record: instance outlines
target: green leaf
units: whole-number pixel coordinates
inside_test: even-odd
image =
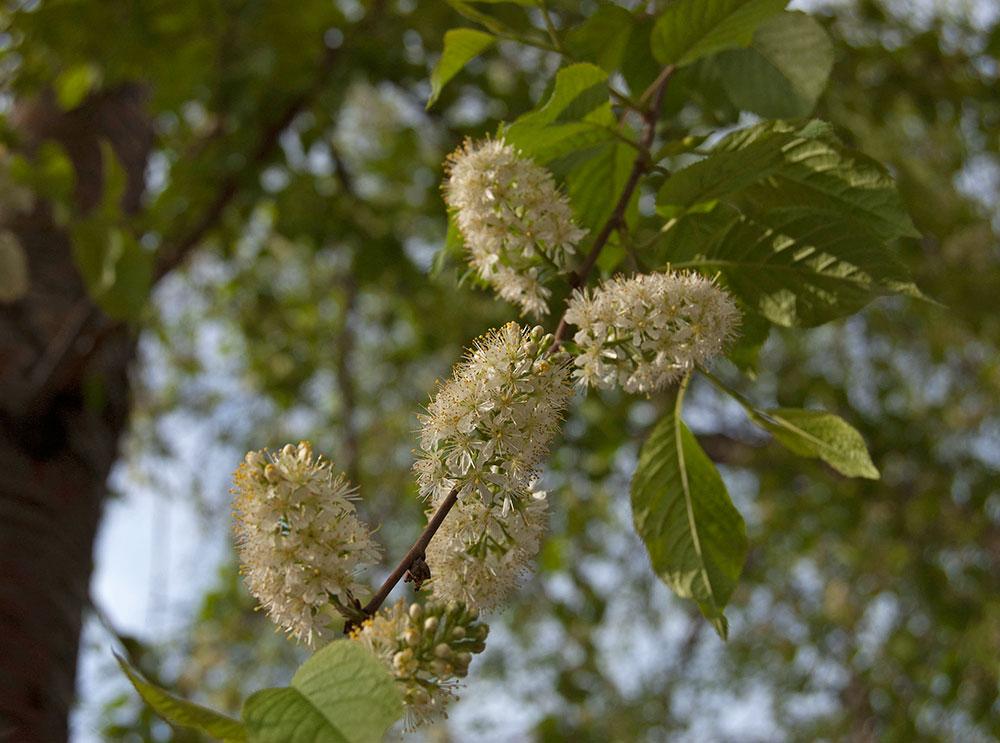
[[[446,2],[462,16],[485,27],[495,34],[514,35],[514,30],[499,20],[474,8],[469,3],[462,0],[446,0]]]
[[[144,701],[161,717],[167,721],[176,725],[193,728],[203,731],[216,738],[228,741],[247,741],[247,730],[241,722],[173,695],[141,679],[117,653],[116,658],[123,671]]]
[[[682,385],[669,412],[656,426],[640,451],[639,463],[630,488],[635,529],[646,544],[655,572],[680,597],[693,599],[724,640],[729,628],[723,612],[733,592],[748,549],[744,521],[733,505],[723,482],[715,467],[679,417],[685,389]]]
[[[0,230],[0,302],[7,303],[16,301],[23,297],[28,292],[30,285],[28,261],[25,251],[16,235],[8,230]]]
[[[579,63],[564,68],[558,72],[551,95],[537,110],[526,113],[500,131],[500,135],[540,163],[544,164],[614,138],[614,128],[617,124],[611,108],[607,73],[593,64]]]
[[[629,40],[633,30],[634,18],[629,11],[619,5],[602,5],[597,11],[582,23],[568,32],[563,43],[568,51],[578,60],[592,62],[608,72],[616,70],[624,61]]]
[[[147,251],[125,230],[98,222],[85,222],[73,226],[71,230],[74,258],[92,298],[111,316],[123,320],[135,319],[145,306],[153,281],[153,254]]]
[[[920,295],[901,263],[875,238],[833,214],[807,208],[777,209],[748,216],[722,205],[707,214],[688,214],[661,237],[660,256],[674,268],[695,268],[710,275],[722,271],[729,289],[744,302],[776,325],[812,327],[855,312],[878,295],[893,292]]]
[[[920,237],[903,204],[893,179],[885,167],[870,157],[847,148],[837,139],[829,125],[819,121],[792,121],[774,120],[728,134],[713,147],[713,154],[746,148],[758,139],[768,137],[775,133],[794,132],[798,138],[797,143],[783,150],[783,160],[777,169],[739,192],[737,202],[742,207],[765,209],[793,206],[806,206],[836,213],[840,218],[855,222],[879,239],[888,240],[900,237]]]
[[[468,62],[494,43],[497,39],[493,35],[471,29],[461,28],[448,30],[445,34],[443,51],[430,76],[432,91],[426,107],[429,109],[439,97],[443,88]]]
[[[99,81],[100,77],[100,69],[92,64],[77,64],[63,71],[55,78],[54,85],[58,104],[64,110],[71,110],[81,103]]]
[[[126,186],[126,176],[110,146],[102,141],[103,172],[105,177],[104,194],[100,205],[91,215],[70,225],[70,230],[74,259],[92,298],[111,316],[123,320],[136,319],[145,306],[153,283],[154,255],[142,247],[130,232],[120,226],[123,220],[120,205]]]
[[[750,416],[754,423],[773,433],[776,439],[797,455],[812,458],[818,457],[845,476],[879,479],[879,472],[872,461],[863,438],[859,432],[840,417],[827,412],[792,408],[779,408],[763,411],[752,411]]]
[[[612,213],[628,179],[637,157],[636,150],[623,142],[615,140],[585,152],[586,156],[566,177],[567,191],[574,211],[581,225],[590,229],[592,234],[600,230]],[[626,209],[627,223],[634,224],[637,218],[638,190],[636,190]]]
[[[824,28],[812,17],[799,11],[782,12],[767,19],[756,29],[749,49],[724,51],[707,63],[717,66],[720,79],[729,99],[739,108],[772,118],[808,116],[824,89],[833,66],[834,56],[833,46]]]
[[[393,679],[373,655],[358,643],[348,640],[341,640],[332,643],[315,654],[300,667],[293,677],[289,687],[265,689],[250,696],[243,705],[243,717],[253,743],[380,743],[385,732],[402,714],[402,705]]]
[[[657,21],[650,40],[652,53],[661,64],[673,64],[680,68],[700,58],[728,49],[748,46],[758,25],[784,8],[789,0],[678,0],[669,5]]]
[[[696,205],[714,201],[769,177],[779,168],[784,158],[784,149],[802,140],[795,132],[772,132],[751,142],[745,147],[733,150],[714,152],[709,156],[675,173],[666,181],[657,194],[657,209],[665,217],[679,216]]]
[[[770,335],[771,323],[765,318],[756,312],[745,308],[741,308],[743,316],[739,335],[726,354],[727,358],[743,372],[755,378],[758,356],[761,348]]]

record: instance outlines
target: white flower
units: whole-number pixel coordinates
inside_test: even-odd
[[[574,375],[580,384],[610,389],[617,381],[627,392],[647,394],[675,383],[696,366],[706,364],[722,353],[726,344],[735,336],[740,320],[739,310],[727,293],[710,280],[696,273],[666,272],[614,278],[592,291],[574,290],[565,316],[567,322],[580,328],[573,338],[580,350],[576,358]]]
[[[510,499],[498,506],[488,507],[476,498],[457,502],[426,549],[425,557],[432,576],[430,583],[434,598],[443,601],[458,599],[482,611],[490,611],[499,607],[520,584],[525,574],[530,571],[530,563],[537,554],[547,525],[547,500],[544,493],[534,493],[527,498]]]
[[[384,608],[352,633],[352,639],[359,642],[371,652],[394,677],[405,708],[405,726],[408,731],[438,716],[446,717],[445,708],[456,697],[455,690],[459,685],[458,680],[466,676],[473,655],[483,651],[489,627],[476,621],[480,612],[459,602],[414,604],[407,607],[401,599],[392,608]]]
[[[465,361],[455,367],[453,378],[442,386],[421,418],[421,451],[414,467],[422,496],[435,506],[457,487],[462,498],[475,497],[488,506],[502,505],[505,499],[521,500],[529,496],[541,463],[547,455],[547,445],[559,428],[561,417],[572,395],[568,366],[563,357],[543,355],[552,337],[541,338],[541,327],[530,332],[512,322],[478,339]]]
[[[326,627],[336,609],[329,603],[335,598],[346,605],[361,587],[354,580],[362,565],[378,563],[381,550],[355,512],[356,492],[341,475],[333,475],[332,464],[313,457],[308,441],[295,446],[289,444],[276,453],[250,452],[234,476],[233,507],[235,540],[242,564],[241,570],[250,593],[258,599],[278,626],[311,645],[330,634]]]
[[[549,290],[542,286],[547,274],[566,271],[567,260],[587,231],[576,226],[567,197],[558,191],[550,173],[500,140],[488,139],[474,143],[468,140],[447,159],[446,168],[449,176],[444,185],[444,200],[454,212],[455,222],[463,237],[471,264],[482,278],[492,284],[502,298],[520,305],[523,312],[539,317],[548,313]]]

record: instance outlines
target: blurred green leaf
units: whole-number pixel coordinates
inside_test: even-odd
[[[27,256],[16,235],[8,230],[0,230],[0,302],[8,303],[16,301],[26,294],[30,286],[30,282]]]
[[[57,76],[54,82],[57,100],[62,110],[70,110],[80,104],[93,88],[100,78],[100,71],[95,65],[84,63],[70,67]]]
[[[789,0],[679,0],[668,5],[657,21],[650,40],[653,54],[659,62],[680,67],[726,49],[749,46],[757,25],[784,8]]]
[[[164,719],[176,725],[198,729],[224,741],[247,741],[247,731],[242,723],[200,705],[187,701],[142,680],[121,657],[115,655],[120,667],[141,697]]]
[[[465,28],[447,30],[444,37],[444,46],[442,54],[432,71],[430,79],[432,90],[426,106],[428,110],[438,99],[444,86],[472,59],[478,55],[496,41],[496,37],[490,34]]]

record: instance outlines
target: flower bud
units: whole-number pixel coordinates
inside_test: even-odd
[[[440,643],[435,647],[434,651],[434,655],[439,658],[444,659],[449,659],[451,655],[451,649],[449,645],[445,643]]]
[[[455,657],[455,661],[458,667],[467,667],[471,662],[472,657],[470,653],[465,651],[463,651],[458,653]]]
[[[439,659],[431,662],[430,669],[435,675],[442,678],[452,674],[454,669],[451,663]]]
[[[466,630],[461,626],[457,626],[451,631],[451,636],[454,641],[465,639],[466,635]]]
[[[259,451],[250,451],[246,456],[245,460],[248,466],[254,469],[263,469],[267,464],[267,460]]]
[[[267,464],[264,469],[264,474],[266,479],[273,484],[277,482],[282,478],[277,468],[272,464]]]
[[[526,355],[532,358],[538,354],[539,348],[538,343],[530,341],[524,344],[523,349]]]
[[[424,630],[429,633],[434,633],[437,629],[439,625],[439,621],[438,617],[434,616],[430,616],[425,619],[424,624]]]
[[[419,622],[419,621],[423,615],[423,609],[418,603],[414,603],[410,605],[408,612],[410,618],[415,622]]]
[[[536,325],[531,329],[529,337],[531,341],[538,342],[542,337],[544,333],[544,328],[540,325]]]

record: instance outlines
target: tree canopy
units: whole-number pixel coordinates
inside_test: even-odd
[[[986,6],[942,2],[922,10],[867,0],[785,9],[786,2],[328,2],[115,2],[47,0],[3,11],[6,83],[0,249],[4,442],[0,457],[14,477],[4,494],[0,542],[5,603],[26,595],[27,614],[0,614],[12,647],[45,649],[9,655],[11,684],[0,683],[0,720],[43,719],[24,740],[64,738],[80,615],[86,609],[92,542],[114,460],[166,493],[179,472],[218,540],[228,540],[228,494],[218,491],[218,459],[307,439],[364,493],[359,507],[386,549],[385,575],[414,542],[426,518],[411,469],[418,413],[476,336],[519,317],[467,263],[463,238],[441,195],[445,158],[467,138],[502,137],[552,173],[588,234],[569,282],[553,282],[546,329],[553,332],[576,282],[671,268],[697,270],[731,292],[743,312],[741,335],[711,372],[649,396],[608,389],[578,392],[544,468],[552,519],[532,576],[496,617],[484,655],[473,664],[451,721],[416,736],[553,741],[711,740],[988,741],[1000,736],[997,659],[1000,655],[1000,326],[990,303],[1000,282],[1000,105],[997,16]],[[251,693],[292,696],[322,664],[354,667],[377,688],[375,665],[336,642],[310,659],[274,629],[240,582],[234,556],[180,638],[117,638],[128,662],[154,684],[230,717],[197,719],[224,739]],[[165,727],[128,687],[100,713],[106,740],[202,740],[190,727]],[[679,536],[661,523],[698,486],[711,526],[694,567],[677,558]],[[209,431],[199,457],[184,451],[177,431]],[[263,696],[242,712],[247,725],[272,701]]]

